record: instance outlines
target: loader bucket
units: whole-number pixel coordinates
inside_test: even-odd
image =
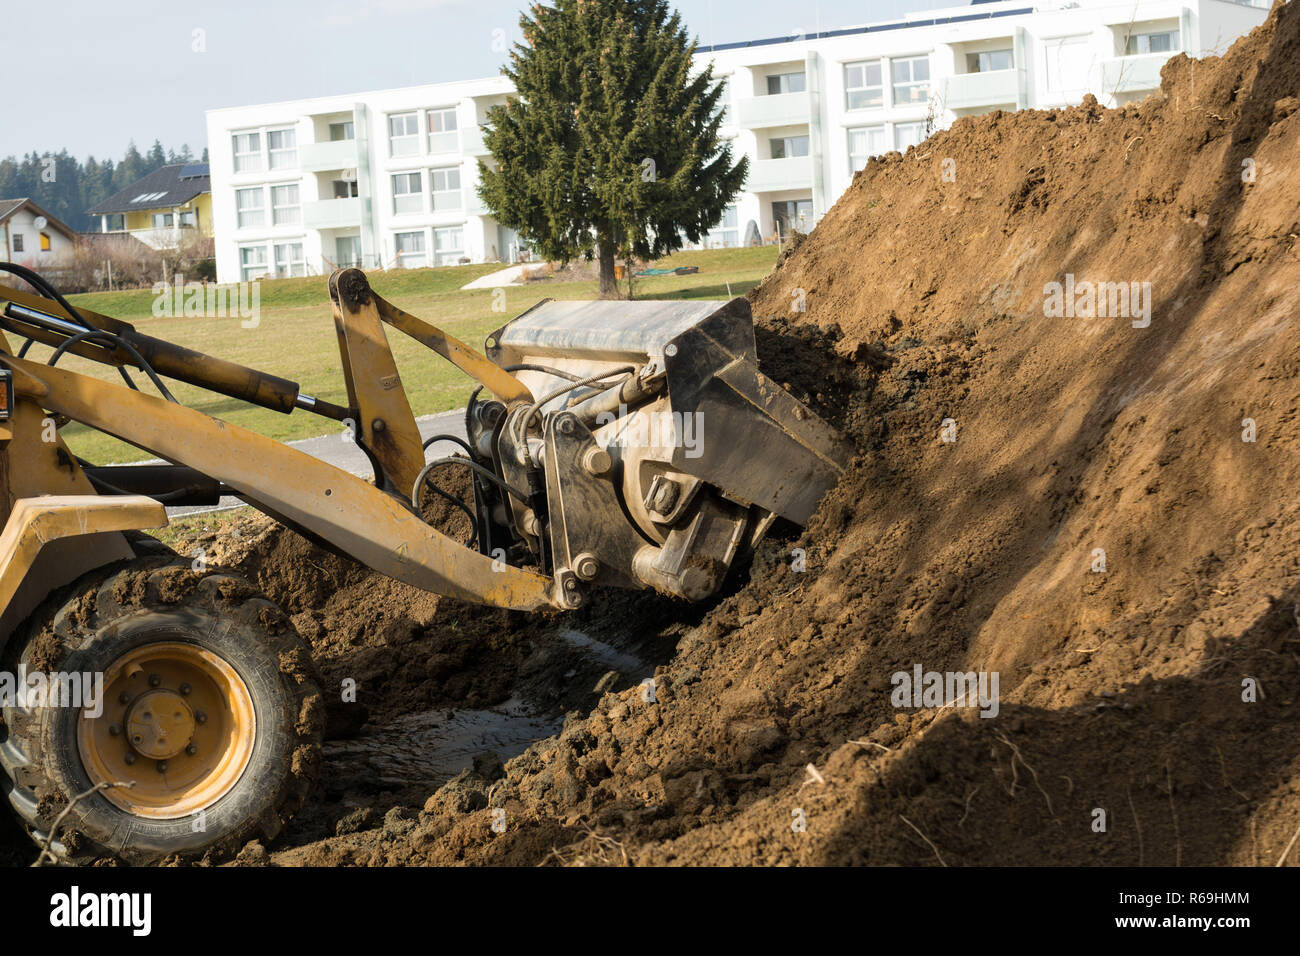
[[[728,500],[755,506],[800,524],[807,522],[821,497],[838,480],[852,452],[830,426],[759,370],[752,316],[748,299],[737,298],[725,303],[690,301],[543,301],[487,338],[487,353],[498,365],[539,364],[583,375],[627,365],[648,366],[665,374],[668,406],[678,421],[691,421],[697,439],[689,446],[679,442],[669,449],[671,467],[716,487]],[[518,373],[540,395],[550,384],[545,373]]]

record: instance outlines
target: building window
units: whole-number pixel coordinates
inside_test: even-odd
[[[183,211],[179,213],[179,226],[183,228],[197,228],[197,210],[190,210],[188,211]]]
[[[412,112],[403,114],[393,114],[388,117],[390,148],[390,156],[414,155],[419,153],[418,113]]]
[[[893,101],[895,106],[925,103],[929,95],[929,84],[930,72],[928,55],[908,58],[892,59],[891,64],[893,87]]]
[[[395,233],[395,245],[398,268],[419,268],[427,265],[425,235],[424,231]]]
[[[771,158],[779,159],[809,156],[809,145],[810,141],[808,135],[793,136],[773,138],[769,140]]]
[[[108,214],[105,218],[105,223],[104,227],[106,232],[125,231],[125,225],[124,214]]]
[[[261,187],[236,190],[237,228],[250,228],[264,225],[264,200],[263,191]]]
[[[806,77],[804,72],[795,72],[769,75],[767,79],[767,95],[775,95],[787,93],[804,92],[806,88]]]
[[[51,251],[51,239],[48,233],[42,232],[40,234],[40,250],[43,252],[47,252]]]
[[[12,237],[13,251],[16,252],[24,252],[23,235],[19,233],[14,233]]]
[[[457,132],[457,114],[454,108],[431,110],[427,112],[429,140],[429,153],[455,152],[459,150],[459,140]]]
[[[296,183],[278,186],[271,187],[272,225],[295,225],[301,223],[301,209],[299,199],[299,187]]]
[[[451,265],[456,264],[463,254],[463,227],[454,227],[433,229],[435,258],[435,265]]]
[[[233,134],[234,172],[258,171],[262,170],[261,138],[258,132]]]
[[[895,146],[901,152],[905,151],[910,146],[919,145],[925,138],[925,132],[924,123],[912,123],[895,124]]]
[[[275,265],[275,273],[277,277],[298,277],[306,275],[306,269],[302,242],[276,244],[274,247]]]
[[[967,53],[966,58],[967,73],[982,73],[1014,69],[1014,53],[1010,48],[976,53]]]
[[[850,172],[855,173],[864,168],[871,157],[882,155],[887,152],[885,127],[881,125],[855,128],[847,130]]]
[[[296,167],[298,163],[296,147],[296,131],[291,129],[268,131],[267,136],[269,159],[269,168],[274,169],[283,169]]]
[[[1178,50],[1180,46],[1179,30],[1168,30],[1166,31],[1137,33],[1126,36],[1125,55],[1137,55],[1153,53],[1168,53]]]
[[[332,188],[333,198],[337,199],[354,198],[358,196],[358,184],[356,180],[342,180],[332,180]]]
[[[173,217],[172,213],[153,213],[151,217],[151,224],[153,229],[171,229],[173,226]]]
[[[812,223],[812,199],[772,202],[772,210],[774,226],[779,232],[782,237],[787,236],[794,230],[805,232],[810,230]]]
[[[265,245],[240,247],[240,255],[241,277],[243,281],[248,281],[266,274],[267,252]]]
[[[730,119],[731,80],[729,76],[723,78],[719,81],[721,88],[717,102],[719,125],[729,125]]]
[[[423,204],[421,192],[421,176],[420,172],[396,174],[392,176],[392,185],[394,197],[394,214],[419,213],[423,211]]]
[[[718,223],[710,230],[706,238],[706,247],[717,248],[729,248],[737,246],[739,238],[738,225],[738,211],[736,206],[732,205],[727,207]]]
[[[354,125],[353,121],[344,121],[342,122],[334,122],[329,124],[329,138],[330,142],[347,141],[355,140]]]
[[[883,104],[883,88],[881,60],[858,62],[845,65],[845,81],[847,96],[847,109],[880,108]]]
[[[462,208],[460,173],[459,168],[451,167],[442,169],[435,169],[430,171],[432,202],[434,211],[458,210]]]

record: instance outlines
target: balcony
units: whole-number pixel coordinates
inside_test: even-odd
[[[303,203],[303,224],[306,228],[319,230],[360,226],[361,219],[361,202],[359,198],[342,198]]]
[[[797,92],[740,99],[736,105],[736,123],[740,127],[749,129],[808,124],[810,116],[810,104],[808,92]]]
[[[469,216],[489,216],[492,214],[484,202],[478,197],[476,187],[471,185],[463,190],[463,206],[465,214]]]
[[[759,160],[751,163],[746,189],[752,192],[768,192],[810,188],[812,184],[812,165],[810,157]]]
[[[356,140],[343,140],[304,144],[298,148],[300,164],[303,169],[310,172],[356,168],[358,164]]]
[[[944,104],[949,109],[960,109],[997,106],[1017,103],[1019,94],[1019,71],[1015,69],[961,74],[947,78]]]
[[[1107,95],[1159,89],[1160,83],[1160,70],[1173,53],[1162,53],[1146,54],[1113,58],[1101,61],[1101,89],[1097,92],[1102,95]]]
[[[484,144],[482,127],[477,124],[472,127],[461,130],[461,149],[464,154],[476,157],[488,157],[491,153]]]

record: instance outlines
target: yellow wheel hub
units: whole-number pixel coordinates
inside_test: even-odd
[[[145,645],[119,658],[105,674],[101,716],[92,719],[84,713],[78,723],[78,750],[92,783],[108,782],[133,784],[102,791],[106,799],[124,810],[142,817],[170,819],[191,815],[212,805],[234,787],[251,762],[256,727],[252,697],[244,681],[223,659],[195,645],[177,642]]]

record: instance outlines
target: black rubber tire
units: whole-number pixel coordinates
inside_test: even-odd
[[[135,865],[213,852],[220,859],[253,839],[272,840],[302,805],[319,771],[325,708],[307,648],[282,610],[240,577],[218,569],[195,571],[189,561],[173,557],[139,558],[94,571],[46,601],[4,651],[3,670],[105,672],[114,661],[135,647],[161,641],[187,641],[220,656],[241,676],[252,697],[257,724],[250,764],[233,788],[204,811],[200,829],[194,816],[165,821],[130,814],[96,793],[78,802],[61,824],[53,850],[68,863],[109,855]],[[81,713],[73,707],[4,707],[0,754],[8,799],[33,838],[40,842],[69,800],[92,787],[79,755],[75,729]]]

